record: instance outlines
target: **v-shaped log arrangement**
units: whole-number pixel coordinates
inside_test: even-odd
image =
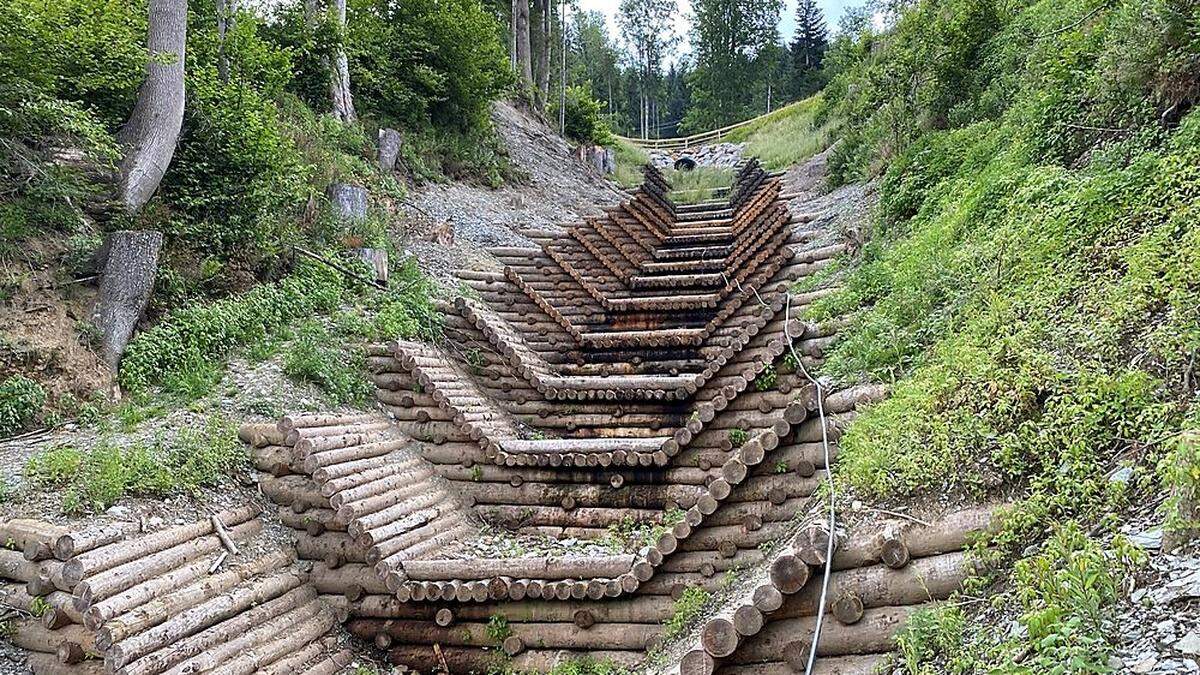
[[[683,672],[790,672],[811,623],[822,532],[803,519],[827,458],[836,457],[838,432],[860,405],[885,395],[879,386],[858,386],[827,394],[819,420],[815,390],[797,368],[818,366],[839,324],[806,325],[795,318],[826,290],[799,292],[794,285],[823,267],[844,248],[815,221],[789,213],[779,179],[751,161],[740,168],[727,200],[691,206],[673,205],[661,175],[648,168],[646,184],[625,202],[563,232],[527,232],[534,247],[495,249],[503,271],[460,273],[469,291],[442,306],[447,339],[435,344],[399,342],[371,347],[368,363],[383,413],[306,414],[242,426],[265,496],[281,506],[277,518],[293,531],[294,546],[253,545],[254,555],[219,564],[222,544],[208,520],[158,533],[124,523],[78,582],[40,546],[49,534],[35,536],[30,565],[0,569],[0,576],[32,579],[27,596],[45,595],[67,623],[50,631],[26,621],[17,635],[32,649],[70,645],[38,672],[94,672],[93,651],[117,672],[328,670],[346,662],[328,626],[339,619],[393,662],[421,671],[486,672],[502,664],[523,671],[547,671],[565,659],[586,655],[633,667],[666,637],[664,626],[685,589],[743,588],[704,623],[675,667]],[[885,528],[885,535],[837,532],[835,628],[819,644],[825,672],[863,672],[887,650],[901,617],[918,605],[944,598],[962,577],[963,528],[936,525],[929,533]],[[271,523],[246,509],[220,513],[233,543],[254,542]]]

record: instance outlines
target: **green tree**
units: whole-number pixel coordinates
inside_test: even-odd
[[[791,65],[791,95],[796,98],[806,98],[824,86],[821,71],[825,53],[828,48],[828,32],[823,13],[814,0],[800,0],[796,12],[796,26],[793,39],[790,45]]]
[[[783,4],[782,0],[696,0],[693,5],[695,16],[691,39],[696,66],[691,79],[693,105],[685,116],[684,125],[688,130],[694,131],[727,125],[758,113],[754,97],[745,95],[748,89],[753,92],[763,88],[769,62],[759,56],[779,41],[777,26]]]
[[[630,47],[630,55],[636,74],[635,78],[638,95],[638,130],[643,137],[654,135],[654,127],[659,116],[661,96],[662,62],[677,40],[671,29],[671,24],[677,9],[675,0],[622,0],[619,11],[619,21],[624,37]]]

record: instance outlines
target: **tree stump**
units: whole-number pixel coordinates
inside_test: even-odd
[[[368,194],[366,189],[359,186],[341,183],[332,183],[326,192],[333,206],[333,215],[338,222],[356,224],[364,222],[367,218]]]
[[[402,138],[401,134],[397,130],[388,128],[379,129],[379,137],[378,141],[379,149],[379,168],[384,172],[390,172],[395,170],[395,167],[400,154]]]
[[[119,231],[111,234],[107,246],[108,251],[93,320],[101,335],[100,356],[115,372],[120,360],[147,305],[153,289],[163,237],[159,231]]]
[[[389,272],[388,261],[388,254],[386,249],[372,248],[355,248],[352,252],[356,257],[364,262],[372,268],[375,280],[381,283],[386,284]]]

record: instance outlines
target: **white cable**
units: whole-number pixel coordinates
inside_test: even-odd
[[[835,512],[835,497],[832,479],[828,432],[823,402],[823,390],[819,381],[812,377],[803,364],[793,345],[793,338],[790,334],[790,310],[791,294],[789,290],[786,300],[784,332],[788,347],[799,371],[815,386],[820,424],[821,425],[826,481],[829,492],[829,513],[826,558],[819,603],[810,650],[805,673],[811,675],[815,663],[827,598],[835,538],[836,517]]]
[[[785,340],[799,372],[815,386],[819,420],[821,426],[825,476],[829,494],[829,513],[826,555],[819,605],[805,675],[811,675],[815,663],[817,651],[826,605],[836,533],[835,495],[832,478],[830,448],[824,402],[823,386],[807,370],[794,348],[793,340],[803,335],[791,336],[790,331],[790,306],[792,294],[786,290],[784,331]],[[754,287],[753,291],[758,303],[767,306]],[[735,278],[734,283],[740,292],[744,292],[739,281]],[[728,286],[729,280],[723,271],[722,276]]]

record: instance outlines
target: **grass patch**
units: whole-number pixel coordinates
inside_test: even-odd
[[[286,375],[298,381],[315,383],[337,404],[364,404],[371,396],[373,388],[368,378],[362,349],[339,341],[317,320],[309,320],[298,328],[294,339],[283,352],[283,369]]]
[[[669,195],[672,201],[678,204],[692,204],[717,199],[717,194],[728,190],[733,181],[736,172],[732,169],[712,167],[698,167],[689,171],[669,169],[663,171],[664,176],[670,184],[672,189]]]
[[[614,144],[616,167],[613,177],[618,184],[625,188],[632,188],[641,184],[643,180],[642,168],[650,161],[648,153],[644,150],[630,143],[617,138]]]
[[[228,475],[245,467],[248,461],[245,446],[237,440],[235,426],[224,418],[213,417],[203,427],[185,428],[173,437],[124,447],[103,443],[89,450],[63,446],[30,457],[24,468],[24,476],[35,487],[60,489],[63,493],[62,509],[66,512],[103,511],[122,498],[132,496],[164,497],[195,492],[200,487],[218,484]]]
[[[833,122],[820,120],[820,114],[825,103],[821,93],[807,99],[790,104],[758,119],[754,123],[733,131],[727,138],[728,142],[745,143],[744,155],[757,157],[768,170],[781,170],[800,163],[828,148],[836,126]]]

